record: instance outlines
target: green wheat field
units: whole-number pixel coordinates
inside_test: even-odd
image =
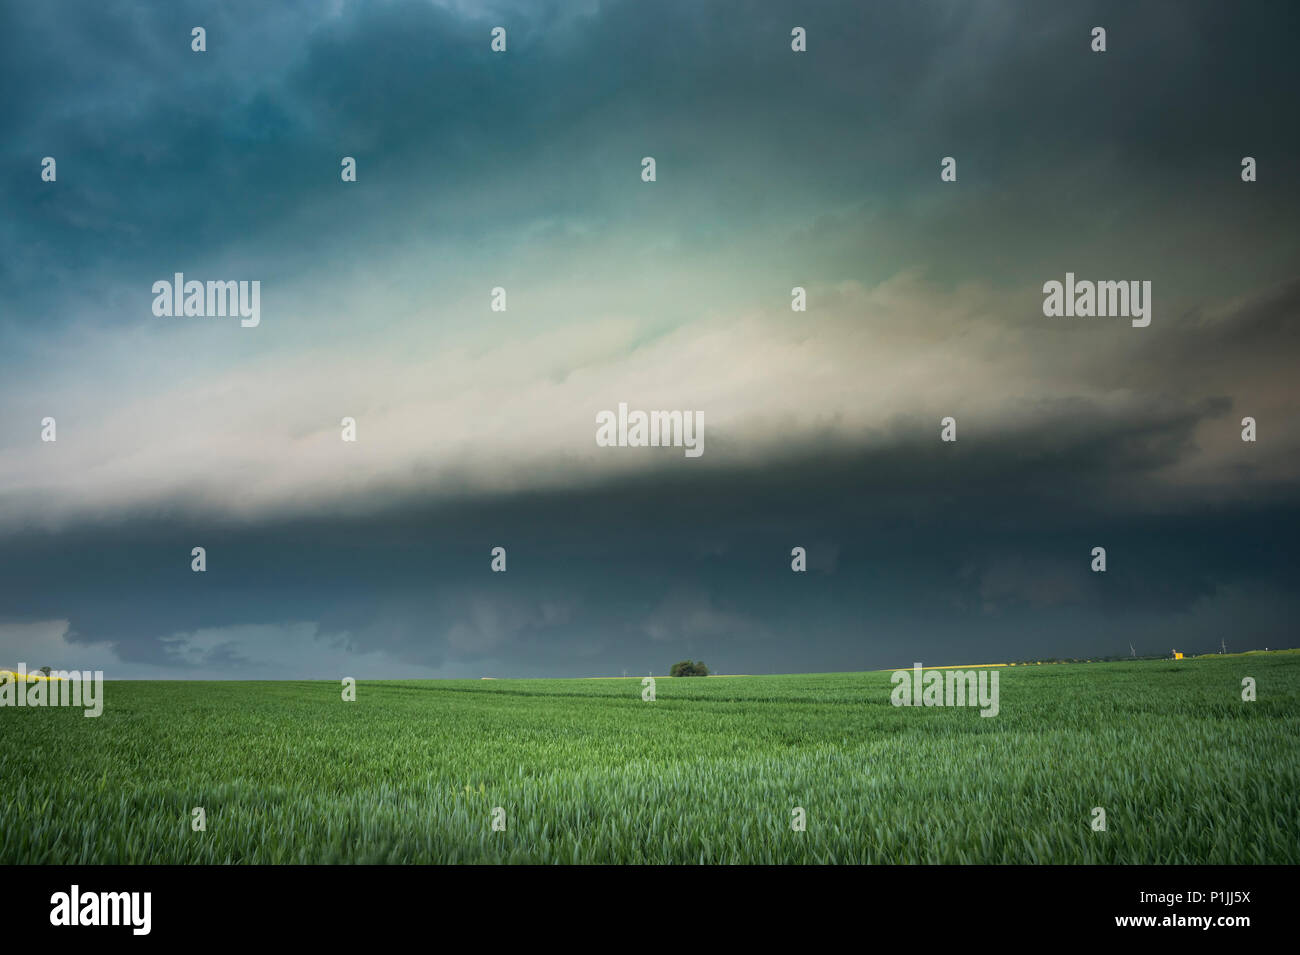
[[[657,679],[657,700],[643,702],[640,679],[359,682],[356,702],[342,702],[339,682],[107,682],[103,716],[91,720],[75,709],[0,709],[0,863],[1300,863],[1300,652],[1158,661],[1001,667],[999,716],[984,719],[976,708],[893,707],[889,672]],[[1244,676],[1257,680],[1258,701],[1241,700]],[[1107,831],[1092,831],[1092,807],[1105,808]],[[792,831],[793,808],[806,811],[806,831]],[[192,809],[202,806],[207,830],[192,830]],[[491,828],[496,807],[504,809],[505,831]]]

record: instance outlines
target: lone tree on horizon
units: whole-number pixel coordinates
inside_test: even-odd
[[[670,675],[674,677],[689,676],[709,676],[709,671],[706,665],[701,661],[695,661],[685,660],[673,664],[670,670]]]

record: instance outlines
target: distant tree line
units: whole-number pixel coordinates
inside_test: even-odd
[[[1092,656],[1084,658],[1068,658],[1046,657],[1009,661],[1016,665],[1052,664],[1061,663],[1110,662],[1116,662],[1140,660],[1170,660],[1171,654],[1167,652],[1162,654],[1145,654],[1139,655],[1123,654],[1096,656]]]

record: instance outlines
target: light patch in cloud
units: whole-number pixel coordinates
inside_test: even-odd
[[[47,665],[53,669],[76,670],[103,670],[107,678],[125,678],[120,675],[121,662],[114,651],[112,644],[106,642],[82,643],[69,640],[71,633],[70,623],[66,620],[42,620],[17,623],[0,623],[0,667],[10,668],[22,663],[31,671]]]
[[[882,447],[938,435],[941,416],[957,417],[959,442],[1052,426],[1068,437],[1098,421],[1140,421],[1171,416],[1213,417],[1208,401],[1248,388],[1258,391],[1269,435],[1267,449],[1250,457],[1256,478],[1282,482],[1300,468],[1300,420],[1277,414],[1278,370],[1265,335],[1238,343],[1233,368],[1247,367],[1246,350],[1258,356],[1261,376],[1231,377],[1207,366],[1194,394],[1179,386],[1185,371],[1148,332],[1101,319],[1044,319],[1038,294],[1007,295],[977,284],[946,291],[906,273],[870,289],[854,282],[811,290],[815,311],[796,317],[778,307],[711,315],[665,332],[629,316],[519,330],[507,339],[490,334],[441,349],[410,349],[385,336],[369,336],[291,354],[248,355],[241,361],[112,407],[101,400],[138,366],[186,367],[184,336],[171,336],[152,353],[90,372],[75,394],[43,394],[43,408],[64,409],[58,444],[12,443],[0,460],[0,526],[119,514],[162,505],[240,517],[378,506],[396,494],[447,498],[586,486],[638,473],[762,464],[801,448]],[[678,449],[597,447],[594,415],[622,402],[631,408],[700,410],[704,415],[704,458],[684,461]],[[1213,461],[1198,469],[1199,445],[1179,448],[1167,483],[1219,483],[1224,493],[1246,493],[1224,454],[1241,454],[1231,422],[1223,419]],[[1181,330],[1181,336],[1224,336],[1220,319]],[[358,441],[342,443],[339,422],[345,415],[357,419]],[[1115,365],[1141,358],[1142,376],[1116,376]],[[90,368],[89,356],[73,354],[68,360]],[[1074,420],[1056,421],[1063,408],[1073,408]]]
[[[385,649],[360,650],[348,633],[323,633],[316,622],[302,621],[280,624],[250,624],[204,629],[174,634],[161,640],[169,662],[165,669],[182,679],[295,679],[339,680],[346,676],[359,679],[434,678],[450,675],[441,668],[423,666],[400,660]]]

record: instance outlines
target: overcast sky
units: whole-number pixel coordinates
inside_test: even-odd
[[[581,3],[51,3],[0,7],[0,663],[101,668],[107,677],[262,678],[572,676],[660,673],[687,655],[728,673],[845,670],[1094,654],[1296,645],[1300,424],[1295,401],[1300,342],[1300,70],[1293,50],[1300,14],[1288,3]],[[1043,283],[1077,278],[1152,282],[1152,322],[1043,316]],[[261,320],[154,316],[152,284],[180,272],[188,279],[261,281]],[[705,451],[597,446],[596,414],[619,406],[702,412]],[[793,546],[808,549],[808,572],[791,572]],[[207,572],[191,572],[191,547],[207,548]],[[508,572],[490,571],[492,547],[506,547]],[[356,157],[357,182],[341,182],[341,157]],[[957,442],[940,441],[942,417],[957,419]],[[1090,571],[1093,547],[1107,548],[1107,572]],[[942,157],[956,158],[957,182],[940,181]],[[794,26],[807,28],[807,53],[791,52]],[[507,52],[489,49],[494,26],[507,28]],[[342,417],[357,419],[357,442],[340,440]],[[1242,417],[1257,419],[1258,441],[1241,441]],[[1258,181],[1241,181],[1243,156],[1257,159]],[[792,287],[807,289],[807,312],[791,311]],[[1091,51],[1093,26],[1106,27],[1107,52]],[[205,27],[207,52],[191,51],[192,27]],[[657,181],[642,182],[642,157],[655,157]],[[57,442],[40,440],[45,417],[57,419]],[[496,286],[507,289],[507,311],[489,308]],[[41,181],[45,156],[57,160],[57,181]]]

